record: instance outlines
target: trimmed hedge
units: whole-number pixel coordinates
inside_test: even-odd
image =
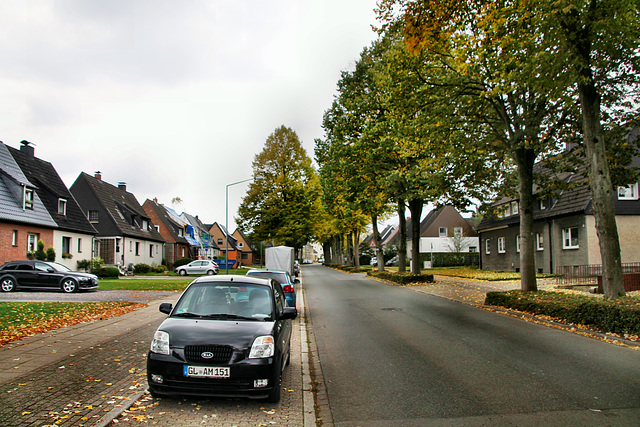
[[[135,264],[134,269],[134,274],[142,274],[149,273],[151,270],[151,266],[148,265],[143,263],[138,263],[140,264]]]
[[[174,269],[183,265],[189,264],[189,263],[193,261],[193,259],[189,258],[181,258],[183,259],[176,260],[173,265],[173,267]]]
[[[371,276],[401,284],[420,283],[434,283],[434,278],[433,274],[422,274],[400,273],[394,273],[386,271],[381,272],[369,270],[368,269],[367,274]]]
[[[94,270],[93,273],[97,275],[100,278],[118,278],[120,274],[119,268],[115,267],[105,267],[97,270]]]
[[[545,315],[563,320],[571,324],[577,324],[593,327],[602,332],[608,332],[620,334],[640,335],[640,299],[629,297],[612,300],[607,300],[585,296],[580,296],[555,292],[542,291],[525,293],[519,290],[502,292],[488,292],[485,301],[486,305],[498,306],[538,315]]]

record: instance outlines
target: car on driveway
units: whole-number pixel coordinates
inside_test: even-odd
[[[147,359],[147,378],[151,396],[176,395],[238,397],[246,397],[276,402],[280,400],[282,385],[282,373],[290,361],[290,342],[292,331],[292,320],[297,317],[297,309],[286,305],[283,289],[277,281],[237,275],[222,275],[213,277],[201,277],[192,282],[183,293],[175,305],[163,302],[160,306],[160,311],[169,315],[159,326],[153,337]]]
[[[299,279],[292,279],[289,273],[284,270],[274,270],[252,269],[246,273],[247,276],[265,278],[274,279],[280,283],[284,291],[287,303],[289,307],[296,307],[296,290],[295,285],[300,283]]]
[[[213,275],[218,274],[219,270],[219,266],[215,262],[211,260],[195,260],[185,265],[175,268],[176,272],[182,276],[193,274],[194,275]]]
[[[66,293],[70,293],[81,290],[94,290],[98,288],[99,284],[98,277],[92,274],[72,271],[64,265],[53,262],[30,260],[24,260],[22,261],[11,261],[4,264],[0,269],[0,289],[4,292],[8,292],[20,289],[60,289]]]

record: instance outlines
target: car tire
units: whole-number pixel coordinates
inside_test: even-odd
[[[184,276],[188,273],[185,272],[187,271],[183,269],[181,270],[179,270],[179,272],[180,276]]]
[[[77,291],[78,287],[77,283],[74,279],[66,278],[62,280],[61,287],[64,293],[72,293]]]
[[[291,361],[291,352],[290,347],[287,353],[287,354],[286,358],[287,357],[286,361],[285,366],[289,366]]]
[[[2,279],[1,286],[1,290],[4,292],[10,292],[15,290],[16,288],[16,283],[14,279],[10,277],[9,277]]]
[[[278,380],[276,386],[268,396],[265,400],[269,403],[279,403],[280,399],[281,399],[282,381],[282,372],[280,372],[278,376]]]
[[[207,275],[211,275],[210,276],[215,274],[215,271],[213,270],[208,270],[207,273]]]

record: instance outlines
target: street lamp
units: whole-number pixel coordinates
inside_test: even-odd
[[[239,184],[253,180],[255,178],[250,178],[244,180],[232,183],[226,185],[225,204],[225,237],[226,241],[225,248],[225,264],[226,270],[225,274],[228,274],[228,251],[229,247],[228,244],[229,238],[228,240],[229,235],[228,224],[228,187]]]

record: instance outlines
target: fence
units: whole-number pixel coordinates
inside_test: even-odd
[[[560,266],[556,267],[556,285],[597,285],[598,281],[598,277],[603,275],[602,265],[577,265],[575,266]],[[640,262],[634,263],[622,263],[623,273],[631,273],[640,272]]]

